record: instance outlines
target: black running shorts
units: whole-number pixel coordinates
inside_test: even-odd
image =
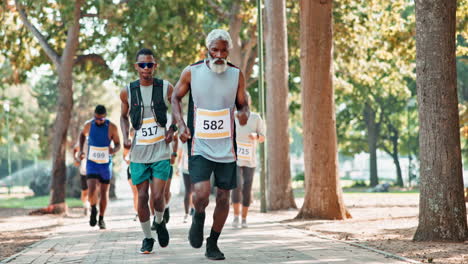
[[[237,188],[237,166],[235,161],[228,163],[222,163],[211,161],[199,155],[189,157],[189,173],[191,178],[192,184],[204,181],[209,181],[212,173],[214,173],[215,182],[215,186],[222,189],[229,190]]]

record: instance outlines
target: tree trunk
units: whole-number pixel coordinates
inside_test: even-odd
[[[268,209],[273,210],[296,208],[291,183],[289,146],[288,117],[288,60],[287,47],[286,24],[285,1],[271,0],[266,0],[265,4],[266,16],[266,23],[267,31],[265,44],[266,48],[266,70],[265,70],[267,90],[267,124],[270,124],[267,135],[267,139],[269,143],[267,152],[268,158]]]
[[[65,194],[66,186],[66,151],[67,147],[66,142],[68,127],[70,122],[73,104],[72,79],[72,71],[67,72],[62,68],[58,73],[59,77],[58,90],[59,92],[57,114],[53,131],[54,135],[52,143],[53,149],[52,156],[53,160],[52,169],[52,178],[51,189],[50,204],[61,207],[63,203],[64,205],[66,193]]]
[[[305,185],[305,194],[304,203],[297,218],[346,219],[347,217],[342,195],[338,170],[336,124],[334,98],[332,60],[332,0],[320,1],[301,0],[300,5],[300,32],[302,99],[304,141]]]
[[[235,65],[239,67],[244,74],[246,82],[250,80],[256,56],[256,52],[253,53],[257,38],[254,35],[243,43],[240,33],[242,29],[241,5],[241,1],[234,1],[234,2],[229,13],[229,33],[231,37],[233,43],[233,47],[230,51],[230,61]],[[255,33],[256,25],[249,25],[251,28],[251,32]]]
[[[79,38],[80,26],[79,22],[81,15],[81,7],[84,0],[76,0],[73,13],[73,21],[69,24],[66,44],[56,70],[59,79],[58,84],[58,89],[59,93],[58,100],[57,114],[54,126],[53,150],[52,179],[51,188],[50,205],[55,208],[54,213],[61,213],[66,210],[65,198],[66,186],[66,167],[65,162],[66,156],[68,127],[71,119],[73,104],[73,91],[72,87],[73,81],[73,69],[75,56],[79,43]]]
[[[376,122],[376,113],[367,102],[365,106],[364,113],[365,120],[368,136],[367,134],[367,139],[369,151],[370,159],[369,157],[370,171],[370,185],[375,186],[379,183],[377,165],[377,146],[379,130],[379,126]]]
[[[242,59],[242,42],[240,37],[240,33],[242,24],[242,20],[240,16],[240,1],[234,1],[229,14],[229,33],[231,37],[233,45],[232,49],[230,51],[230,61],[235,65],[239,67],[243,70],[241,65]],[[248,76],[245,77],[248,78]]]
[[[455,52],[456,0],[416,0],[416,57],[417,89],[420,130],[419,142],[420,146],[420,198],[419,225],[413,238],[417,241],[464,241],[468,239],[466,208],[463,195],[463,184],[459,125],[456,75]]]
[[[393,148],[392,153],[392,157],[396,168],[397,178],[397,182],[396,184],[401,187],[403,187],[404,183],[403,182],[401,167],[399,160],[399,151],[398,147],[399,135],[398,131],[395,129],[396,130],[392,132],[395,133],[391,136],[392,148]]]

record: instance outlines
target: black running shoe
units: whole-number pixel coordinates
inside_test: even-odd
[[[161,247],[165,247],[168,245],[169,241],[169,235],[164,219],[160,224],[156,223],[156,232],[158,237],[158,241]]]
[[[188,237],[190,244],[193,248],[199,248],[202,246],[203,242],[203,237],[204,233],[203,232],[205,217],[205,212],[201,213],[198,213],[196,211],[192,218],[192,222],[191,227],[189,231],[189,239]]]
[[[206,249],[205,255],[208,259],[213,260],[224,260],[225,258],[224,254],[221,252],[217,245],[217,242],[209,238],[207,238]]]
[[[165,208],[163,216],[163,218],[166,224],[169,222],[170,216],[169,207]]]
[[[153,222],[151,228],[152,231],[155,231],[156,229],[156,220],[154,217]]]
[[[155,240],[152,238],[145,238],[143,241],[142,248],[140,249],[140,253],[143,254],[150,254],[152,252],[154,243]]]
[[[90,221],[89,222],[90,226],[94,227],[96,225],[97,221],[97,214],[98,212],[96,207],[94,206],[95,207],[91,207]]]
[[[98,224],[99,228],[102,229],[106,229],[106,225],[103,219],[99,219]]]

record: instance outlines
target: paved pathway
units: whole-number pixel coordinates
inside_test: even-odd
[[[201,249],[192,249],[187,240],[189,223],[182,223],[182,198],[174,195],[171,208],[171,217],[168,227],[171,236],[170,245],[166,248],[161,248],[155,243],[154,254],[144,255],[138,253],[143,238],[139,223],[132,220],[134,215],[131,206],[131,202],[128,198],[114,201],[108,206],[109,210],[106,218],[107,230],[103,231],[89,226],[86,217],[60,228],[58,234],[37,243],[13,257],[6,259],[1,263],[136,263],[213,263],[204,257],[205,243]],[[249,216],[250,226],[246,229],[235,229],[230,226],[230,216],[220,238],[219,247],[225,254],[226,260],[220,263],[287,263],[291,264],[312,263],[329,263],[333,264],[348,263],[370,264],[391,263],[405,263],[368,250],[356,247],[343,243],[317,237],[296,229],[290,228],[278,222],[278,215],[253,213]],[[209,228],[212,222],[211,215],[215,203],[211,200],[207,216],[205,228],[205,237],[209,235]]]

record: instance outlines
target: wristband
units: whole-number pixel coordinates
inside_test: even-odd
[[[171,155],[175,157],[177,157],[177,153],[175,152],[174,151]]]
[[[175,124],[171,124],[169,128],[173,130],[175,133],[178,129],[177,126]]]

